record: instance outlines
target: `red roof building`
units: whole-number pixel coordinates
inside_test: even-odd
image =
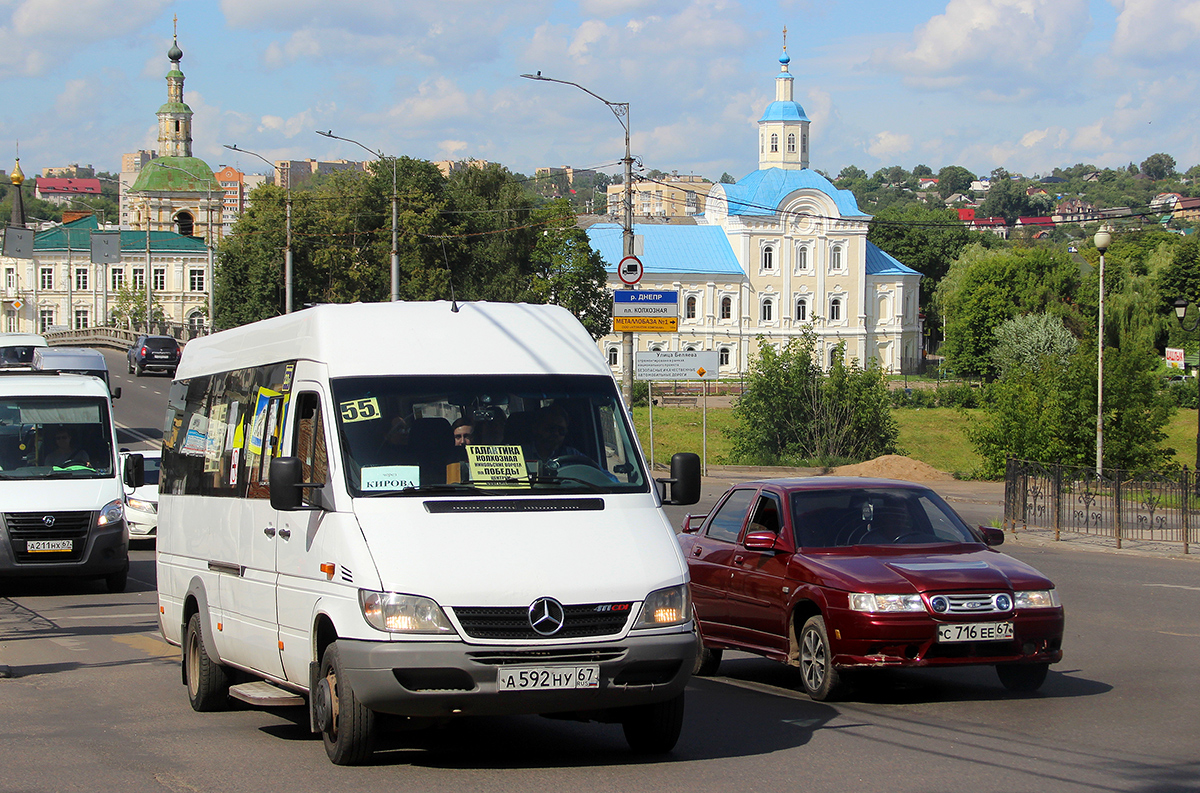
[[[36,180],[35,197],[58,204],[65,204],[73,197],[86,197],[90,196],[99,197],[101,193],[100,181],[95,178],[82,178],[38,177]]]

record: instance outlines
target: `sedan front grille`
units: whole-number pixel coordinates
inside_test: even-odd
[[[937,594],[929,596],[929,604],[935,614],[953,614],[966,615],[999,614],[1011,612],[1013,607],[1013,596],[1007,593],[986,593],[982,594]]]

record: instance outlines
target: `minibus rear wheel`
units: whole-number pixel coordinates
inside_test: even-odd
[[[228,670],[209,656],[204,646],[201,624],[201,617],[199,612],[192,614],[188,622],[184,648],[183,662],[185,667],[185,675],[191,707],[198,712],[207,712],[227,709],[230,682]]]
[[[668,701],[628,708],[622,719],[623,730],[628,744],[633,751],[640,754],[656,754],[670,752],[677,743],[682,728],[684,711],[684,695],[682,692]]]
[[[320,667],[321,685],[326,686],[330,709],[327,725],[321,732],[328,758],[336,765],[357,765],[366,762],[372,754],[374,743],[374,713],[359,702],[343,672],[338,651],[338,644],[335,640],[324,650]]]

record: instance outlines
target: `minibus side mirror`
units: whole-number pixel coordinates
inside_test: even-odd
[[[122,476],[123,481],[125,485],[131,488],[137,488],[145,485],[144,464],[144,455],[133,453],[125,455]]]
[[[122,388],[119,386],[110,391],[111,398],[115,400],[120,398],[122,393]]]
[[[696,453],[681,453],[673,455],[671,463],[671,477],[667,479],[656,479],[657,483],[662,486],[662,499],[664,504],[675,505],[687,505],[697,503],[700,497],[701,484],[700,467],[700,458]],[[670,486],[670,499],[666,495],[666,489]]]
[[[322,507],[302,505],[303,488],[318,487],[324,486],[318,483],[306,483],[301,480],[302,464],[299,457],[278,457],[271,461],[269,471],[270,502],[273,509],[281,511],[293,511],[307,509],[318,510]]]

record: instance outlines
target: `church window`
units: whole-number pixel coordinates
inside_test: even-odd
[[[770,137],[770,149],[771,153],[778,153],[778,135],[773,133]]]
[[[807,313],[807,298],[799,298],[796,303],[796,310],[795,317],[796,321],[807,321],[808,318]]]
[[[796,267],[797,270],[808,270],[807,251],[807,247],[798,247],[796,251],[796,258],[797,262]]]
[[[697,300],[695,296],[688,296],[685,305],[685,319],[695,319],[697,314]]]
[[[795,153],[796,149],[796,138],[794,133],[789,133],[787,137],[787,149],[788,153]]]
[[[837,363],[839,350],[837,347],[835,347],[830,349],[829,363],[830,367],[834,366]]]
[[[189,212],[181,212],[176,218],[177,233],[183,236],[193,236],[194,228],[194,218]]]
[[[762,255],[762,270],[773,270],[773,249],[770,245],[763,248]]]
[[[728,366],[730,362],[730,349],[727,347],[723,347],[719,349],[719,365],[724,366]]]
[[[830,301],[829,318],[832,321],[841,321],[842,306],[842,302],[840,298],[834,298]]]
[[[609,347],[607,353],[609,366],[618,366],[618,347]]]
[[[769,322],[773,321],[773,302],[769,297],[761,303],[760,320],[763,322]]]
[[[730,297],[727,296],[722,298],[720,310],[720,318],[724,320],[731,319],[732,311],[732,301]]]
[[[840,246],[834,246],[831,251],[831,264],[830,262],[831,269],[838,270],[842,269],[842,251]]]

